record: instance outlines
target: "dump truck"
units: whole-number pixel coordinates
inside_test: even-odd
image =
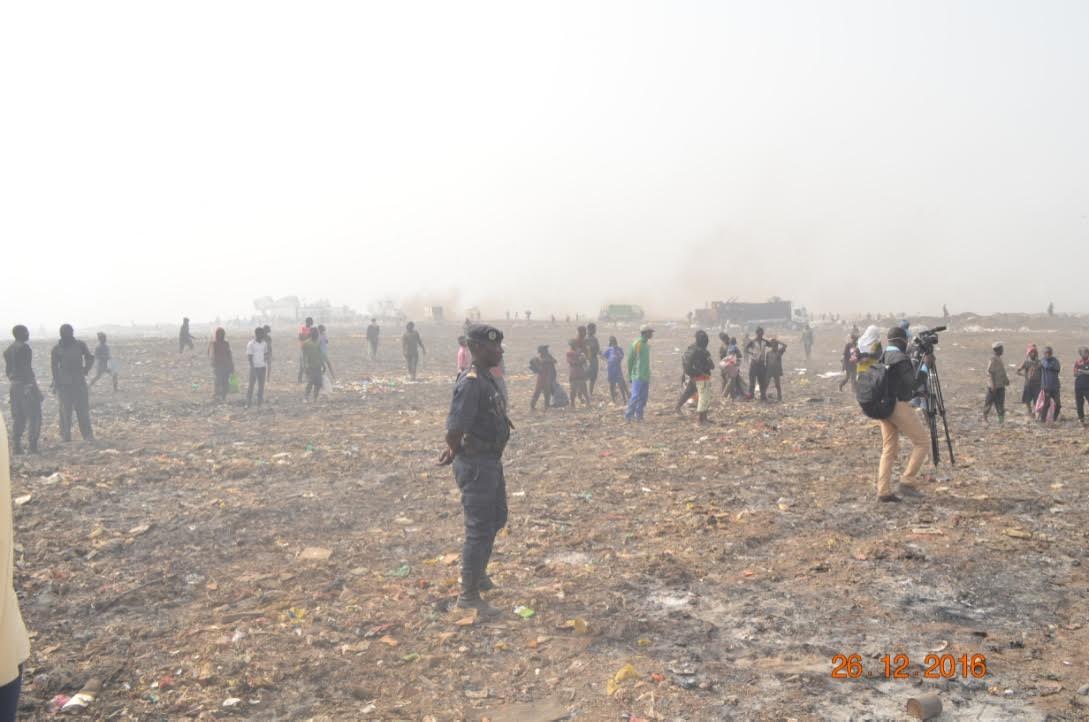
[[[636,305],[628,304],[607,304],[601,308],[598,318],[599,322],[633,322],[642,320],[644,317],[644,312],[642,308]]]
[[[793,309],[791,301],[774,298],[767,302],[761,303],[730,301],[711,301],[703,308],[693,311],[694,320],[703,325],[712,326],[730,324],[745,326],[760,324],[787,326],[801,325],[807,320],[805,309]]]

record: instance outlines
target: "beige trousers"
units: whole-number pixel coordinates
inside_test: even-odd
[[[883,442],[877,482],[877,492],[879,496],[892,493],[891,483],[892,469],[899,452],[899,437],[901,433],[908,437],[913,446],[907,465],[901,478],[901,482],[910,482],[916,478],[923,463],[928,459],[930,450],[930,440],[928,431],[919,418],[915,409],[907,402],[897,401],[892,415],[888,419],[879,421],[882,430]]]
[[[702,413],[709,411],[712,399],[712,382],[709,378],[705,380],[695,380],[695,384],[698,396],[697,407],[697,412]]]

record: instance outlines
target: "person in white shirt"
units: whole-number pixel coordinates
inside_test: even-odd
[[[249,341],[246,348],[246,352],[250,370],[246,404],[248,408],[252,403],[254,387],[257,384],[257,402],[258,406],[262,405],[266,378],[268,346],[265,336],[265,331],[262,326],[255,329],[254,338]]]

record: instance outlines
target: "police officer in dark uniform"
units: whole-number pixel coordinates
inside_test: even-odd
[[[473,364],[458,377],[447,420],[446,449],[439,460],[440,465],[453,464],[455,479],[461,493],[465,527],[461,567],[462,584],[457,607],[476,609],[482,616],[495,616],[499,612],[481,599],[480,593],[494,587],[486,572],[497,532],[507,523],[507,499],[501,456],[513,428],[507,416],[505,400],[490,371],[501,363],[503,333],[491,325],[471,325],[466,335]]]

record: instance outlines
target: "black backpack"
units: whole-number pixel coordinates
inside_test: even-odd
[[[889,383],[889,367],[881,361],[875,361],[866,371],[858,375],[856,382],[856,398],[863,413],[871,419],[880,420],[889,418],[892,414],[895,407],[896,400],[890,392]]]

